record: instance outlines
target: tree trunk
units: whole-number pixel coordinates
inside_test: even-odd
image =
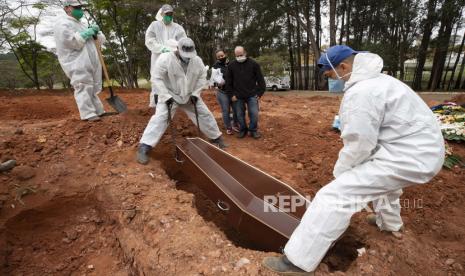
[[[310,56],[310,41],[309,34],[308,36],[307,34],[305,43],[306,43],[305,47],[304,56],[304,75],[305,73],[304,82],[304,88],[305,90],[309,90],[310,84],[310,72],[309,68]],[[304,12],[304,16],[307,22],[311,21],[310,20],[310,9],[311,11],[310,1],[305,1],[304,8],[303,7]]]
[[[312,48],[314,56],[314,63],[316,63],[320,56],[320,51],[316,41],[316,39],[312,29],[311,21],[309,20],[308,19],[305,25],[301,18],[298,14],[294,15],[299,22],[300,20],[300,25],[302,26],[306,26],[306,29],[307,35],[309,39],[311,48]],[[317,91],[319,87],[318,82],[319,81],[314,81],[316,82],[315,88]],[[315,65],[314,67],[315,70],[318,71],[318,67],[317,69]],[[317,74],[315,74],[316,78]]]
[[[400,37],[402,37],[402,41],[400,43],[399,56],[399,60],[400,74],[399,76],[400,80],[404,81],[405,75],[405,64],[404,64],[406,59],[405,56],[406,48],[408,47],[407,42],[407,34],[405,34]]]
[[[405,19],[403,13],[401,13],[400,24],[399,46],[399,59],[398,57],[399,64],[398,62],[399,70],[399,79],[404,82],[404,76],[405,72],[404,71],[405,53],[408,47],[407,41],[408,37],[408,33],[409,31],[408,27],[404,25]]]
[[[345,44],[349,44],[350,38],[350,27],[351,17],[352,1],[354,0],[347,0],[348,2],[348,6],[347,4],[346,9],[347,17],[346,15],[347,20],[345,33],[346,39]]]
[[[314,67],[313,78],[315,83],[314,88],[315,90],[319,90],[319,80],[318,76],[319,76],[318,72],[319,70],[316,65],[317,62],[320,56],[320,51],[318,46],[314,35],[312,30],[311,21],[307,21],[307,33],[310,40],[310,44],[313,52],[314,62]]]
[[[446,81],[449,69],[452,56],[453,52],[454,52],[455,44],[455,40],[457,36],[458,30],[460,26],[460,24],[458,23],[455,30],[454,37],[454,41],[452,45],[452,49],[449,53],[449,57],[447,63],[447,64],[445,67],[445,71],[443,79],[441,84],[441,88],[444,89],[446,84]]]
[[[11,43],[7,40],[6,42],[9,44],[10,48],[16,59],[17,60],[21,70],[27,78],[33,82],[35,85],[34,77],[29,74],[24,66],[25,65],[21,62],[21,58],[19,54],[15,49]]]
[[[321,9],[321,5],[320,1],[315,1],[315,30],[316,44],[318,49],[322,48],[321,47]]]
[[[440,85],[444,68],[451,36],[453,29],[453,24],[456,15],[454,11],[455,7],[454,8],[455,0],[446,0],[442,8],[441,23],[441,27],[438,33],[438,45],[437,50],[435,56],[435,61],[433,65],[429,88],[432,91],[434,91],[441,86]]]
[[[134,84],[131,75],[131,68],[130,64],[131,64],[130,58],[127,54],[127,50],[125,47],[124,38],[123,40],[121,26],[117,18],[117,7],[115,3],[112,4],[113,10],[112,12],[110,9],[107,10],[114,22],[115,26],[115,35],[116,37],[119,41],[120,50],[123,56],[124,60],[130,61],[125,63],[125,68],[124,77],[126,80],[129,89],[130,88],[134,88]]]
[[[291,89],[295,89],[294,68],[294,58],[293,53],[292,34],[292,26],[290,18],[290,9],[288,6],[288,12],[286,13],[287,25],[287,41],[289,54],[290,74],[290,83]]]
[[[116,61],[114,63],[120,77],[123,81],[124,82],[120,85],[123,87],[127,87],[129,86],[127,82],[126,81],[125,74],[122,69],[120,64]],[[97,22],[99,26],[103,26],[101,18],[101,11],[97,9],[97,13],[98,17],[96,18],[91,11],[89,14],[90,16],[95,22]],[[112,43],[107,43],[108,47],[112,55],[112,56],[116,56],[116,51],[113,46]]]
[[[457,54],[457,57],[454,64],[454,65],[452,69],[452,73],[448,83],[447,90],[451,90],[451,86],[454,80],[454,77],[456,69],[460,60],[460,57],[462,53],[465,42],[465,31]],[[461,81],[459,80],[458,79],[457,84]],[[464,69],[462,68],[461,68],[462,70]],[[460,76],[461,78],[461,75]]]
[[[341,22],[340,33],[339,40],[339,44],[340,46],[343,42],[344,33],[345,27],[345,20],[346,8],[346,4],[347,0],[342,0],[341,11],[341,17],[342,15]]]
[[[32,55],[32,68],[31,68],[34,80],[34,84],[35,84],[37,90],[40,90],[40,84],[38,74],[37,59],[38,61],[38,53],[36,49],[34,49]]]
[[[426,60],[428,47],[430,42],[433,28],[435,24],[436,18],[435,10],[436,8],[436,4],[437,0],[429,0],[428,5],[428,11],[426,20],[423,23],[424,28],[423,29],[423,35],[421,43],[419,48],[416,67],[414,75],[414,79],[412,84],[412,88],[417,91],[422,89],[422,78],[424,67]]]
[[[301,28],[301,24],[300,20],[297,20],[297,30],[295,34],[296,36],[297,47],[296,49],[297,55],[297,59],[298,79],[298,90],[303,90],[302,73],[302,65],[301,44],[301,34],[302,36]],[[296,6],[296,10],[299,10],[299,7],[297,3]],[[297,16],[300,16],[298,13]]]
[[[456,89],[460,89],[461,88],[465,89],[465,78],[461,87],[460,85],[461,81],[463,73],[463,72],[465,69],[465,53],[462,59],[462,63],[461,66],[459,70],[459,74],[457,78],[456,84],[454,88]],[[465,33],[464,36],[465,38]]]
[[[336,0],[330,0],[330,16],[329,20],[330,24],[330,46],[336,45],[336,27],[337,29],[336,22]]]

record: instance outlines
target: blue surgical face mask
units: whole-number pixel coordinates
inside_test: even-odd
[[[328,86],[329,92],[342,92],[344,91],[345,81],[341,79],[328,79]]]
[[[343,80],[343,78],[351,74],[353,72],[350,72],[342,76],[339,75],[335,68],[332,64],[328,57],[327,53],[325,53],[325,56],[329,64],[334,72],[335,72],[337,79],[343,81],[345,84],[345,80]]]

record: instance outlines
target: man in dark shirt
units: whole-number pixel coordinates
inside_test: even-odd
[[[240,127],[240,131],[237,137],[242,138],[246,136],[248,131],[254,139],[259,139],[261,136],[258,130],[259,99],[264,94],[266,87],[265,81],[260,68],[259,64],[252,59],[247,57],[247,54],[245,50],[242,46],[237,46],[234,51],[236,60],[229,63],[226,78],[226,90],[228,94],[232,96],[232,101],[237,101],[235,106]],[[247,108],[249,117],[249,126],[247,126],[245,118],[245,110],[247,104]]]

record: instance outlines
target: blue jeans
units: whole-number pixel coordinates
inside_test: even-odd
[[[259,105],[257,96],[253,96],[245,99],[237,99],[236,105],[236,109],[238,121],[240,126],[240,132],[246,131],[255,132],[258,130],[258,121]],[[249,120],[249,126],[247,127],[245,115],[246,104],[248,112]]]
[[[229,96],[224,92],[219,90],[218,92],[217,90],[217,100],[220,105],[222,113],[223,122],[226,129],[230,129],[232,128],[231,115],[230,116],[231,112],[232,109],[233,121],[234,123],[238,122],[238,117],[237,119],[236,111],[234,107],[235,103],[233,102],[232,101],[230,96]]]

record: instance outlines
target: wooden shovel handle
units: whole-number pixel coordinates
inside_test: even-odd
[[[98,40],[99,39],[95,39],[94,41],[102,67],[103,69],[104,75],[108,83],[110,84],[110,80],[108,72],[107,67],[103,58],[103,56],[101,50],[101,46]]]

